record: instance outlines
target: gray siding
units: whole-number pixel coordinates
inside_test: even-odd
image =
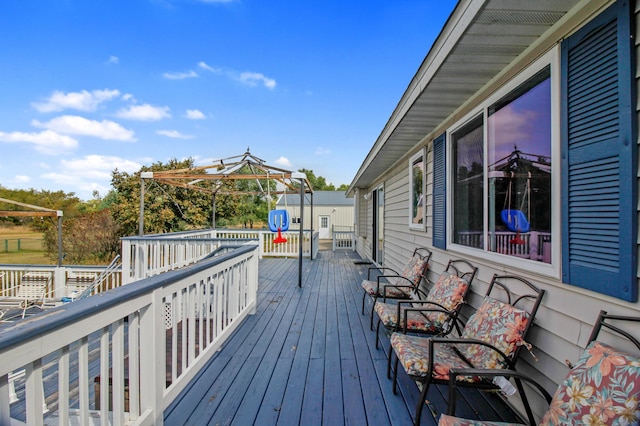
[[[424,140],[382,176],[385,183],[385,265],[396,268],[403,268],[414,246],[428,246],[433,252],[429,276],[433,280],[443,270],[449,258],[464,257],[479,267],[479,272],[473,284],[470,305],[477,308],[494,273],[511,273],[523,276],[547,291],[528,339],[538,360],[525,352],[521,358],[519,369],[530,374],[552,392],[568,371],[565,360],[576,361],[585,345],[599,310],[604,308],[614,313],[636,315],[640,314],[640,304],[626,302],[564,284],[559,280],[521,269],[512,267],[507,263],[496,263],[483,258],[458,254],[454,251],[443,251],[432,247],[432,189],[433,177],[432,156],[432,140]],[[408,158],[422,147],[426,147],[427,159],[426,181],[427,185],[427,208],[426,227],[425,231],[411,230],[408,225],[408,203],[409,189]],[[636,0],[636,58],[640,57],[640,32],[640,7]],[[361,234],[358,239],[360,255],[369,256],[370,249],[360,250],[366,241]],[[636,60],[636,84],[640,94],[640,61]],[[539,413],[547,407],[539,399],[533,403]],[[640,127],[640,102],[637,106],[638,129]],[[370,221],[370,204],[366,214]],[[362,212],[358,212],[358,220],[362,219]],[[371,229],[367,227],[365,232],[370,233]],[[470,314],[470,308],[464,314]]]

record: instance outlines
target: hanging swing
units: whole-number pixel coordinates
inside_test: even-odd
[[[271,232],[277,232],[278,234],[276,238],[274,238],[273,243],[277,244],[287,242],[287,239],[282,236],[282,232],[285,231],[286,232],[289,228],[289,214],[287,210],[287,206],[286,185],[285,186],[285,191],[284,195],[285,205],[285,209],[275,209],[270,211],[268,216],[268,220],[269,228]],[[269,200],[270,196],[269,182],[267,182],[267,185],[269,193]]]
[[[520,236],[520,234],[529,232],[530,228],[530,224],[527,217],[523,211],[525,199],[528,200],[527,211],[530,211],[530,186],[531,174],[529,171],[527,181],[525,194],[522,199],[520,210],[511,208],[511,200],[512,182],[515,174],[512,171],[508,186],[507,194],[501,214],[501,219],[509,230],[516,233],[516,237],[509,241],[512,244],[517,244],[521,245],[527,243]]]

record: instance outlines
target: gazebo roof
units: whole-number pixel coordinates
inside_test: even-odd
[[[216,160],[213,164],[186,169],[146,172],[141,173],[141,179],[152,179],[159,182],[171,185],[215,194],[222,193],[230,193],[224,190],[223,183],[227,181],[240,180],[256,180],[262,189],[261,181],[275,180],[278,188],[269,191],[274,194],[281,194],[286,193],[285,189],[298,191],[293,180],[302,182],[305,188],[305,192],[312,193],[313,190],[306,174],[268,165],[265,161],[251,154],[248,147],[244,154],[223,159]],[[204,181],[215,181],[213,186],[202,186]],[[256,193],[256,191],[247,191],[235,190],[231,193]]]

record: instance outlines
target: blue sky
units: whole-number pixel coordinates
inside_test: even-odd
[[[273,165],[295,170],[306,167],[336,185],[350,183],[454,7],[455,0],[334,1],[230,0],[22,0],[0,2],[0,185],[12,189],[64,190],[88,200],[96,190],[103,197],[109,189],[112,170],[134,172],[154,162],[193,157],[198,165],[241,154],[250,146],[251,153]]]

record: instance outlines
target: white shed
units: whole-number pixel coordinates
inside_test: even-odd
[[[354,198],[347,198],[344,191],[314,191],[313,194],[306,194],[303,220],[304,222],[303,227],[307,229],[312,228],[319,231],[319,239],[331,239],[333,235],[333,230],[342,231],[354,231]],[[294,230],[299,229],[300,223],[300,199],[298,194],[288,194],[280,197],[277,203],[277,209],[285,209],[289,212],[290,220],[290,230]],[[310,225],[311,212],[313,211],[312,223]],[[311,208],[311,195],[313,198],[313,208]]]

